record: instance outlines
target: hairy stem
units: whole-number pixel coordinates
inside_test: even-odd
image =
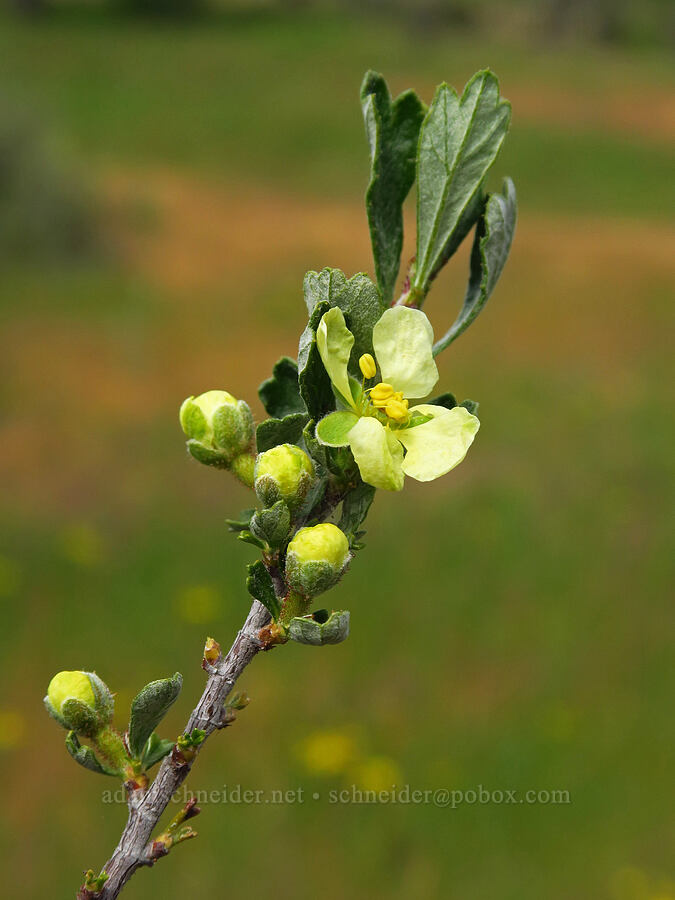
[[[137,869],[154,863],[151,836],[174,793],[186,778],[194,762],[185,763],[170,754],[162,763],[155,779],[148,789],[128,790],[128,820],[116,849],[103,869],[109,877],[99,892],[93,893],[83,890],[77,896],[81,898],[95,897],[99,900],[114,900]],[[223,714],[223,705],[238,678],[262,647],[257,635],[259,631],[269,620],[269,614],[258,601],[254,601],[246,620],[227,654],[212,667],[202,696],[190,716],[185,731],[190,732],[195,728],[204,729],[207,738],[216,730],[226,724]]]

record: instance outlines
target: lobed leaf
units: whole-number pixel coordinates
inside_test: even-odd
[[[403,239],[403,204],[415,179],[415,161],[420,128],[425,112],[425,106],[413,91],[403,92],[393,103],[385,79],[378,73],[370,71],[365,74],[361,89],[361,103],[370,151],[371,171],[366,196],[366,204],[377,282],[385,305],[391,304],[399,270]]]
[[[256,443],[258,454],[284,443],[297,444],[300,440],[305,426],[308,420],[308,416],[306,412],[288,414],[283,418],[269,418],[258,425],[256,431]]]
[[[502,272],[510,250],[515,230],[517,211],[516,194],[513,182],[508,178],[504,180],[503,192],[489,195],[482,215],[477,227],[470,260],[470,275],[467,290],[462,308],[457,318],[445,335],[436,342],[433,352],[435,356],[452,343],[459,335],[463,333],[480,313],[492,292]]]
[[[468,399],[463,401],[458,405],[464,408],[472,415],[477,416],[478,411],[479,407],[479,402]]]
[[[373,353],[372,334],[374,326],[386,308],[378,289],[366,274],[360,272],[348,279],[340,269],[325,268],[320,272],[310,271],[305,275],[304,284],[305,301],[310,314],[314,313],[317,307],[324,302],[329,304],[329,308],[334,307],[340,308],[344,314],[347,326],[354,336],[354,344],[351,355],[352,371],[360,377],[357,360],[365,353]]]
[[[261,384],[258,390],[261,402],[269,416],[279,419],[298,413],[306,413],[305,404],[300,394],[298,379],[298,366],[295,360],[288,357],[281,357],[274,366],[272,376]]]
[[[467,234],[480,212],[479,199],[483,179],[494,161],[509,127],[511,113],[510,104],[500,98],[498,79],[488,70],[477,73],[468,83],[461,97],[445,83],[439,86],[421,128],[418,157],[417,245],[416,266],[412,288],[421,298],[425,295],[432,279],[459,244],[458,237]]]
[[[457,401],[454,395],[450,392],[446,392],[438,396],[425,402],[431,405],[441,406],[447,409],[452,409],[457,406]]]

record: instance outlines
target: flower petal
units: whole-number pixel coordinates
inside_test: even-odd
[[[398,431],[397,436],[407,451],[402,468],[405,473],[419,481],[431,481],[448,472],[463,460],[479,428],[479,420],[462,407],[456,407],[450,410],[429,404],[415,406],[411,411],[433,416],[431,420],[420,425]]]
[[[392,432],[373,417],[361,417],[349,433],[349,444],[359,469],[363,481],[377,488],[393,491],[402,490],[404,477],[401,466],[403,459],[403,448]]]
[[[432,355],[433,339],[433,329],[426,316],[422,311],[402,306],[397,306],[385,311],[374,327],[373,334],[373,345],[382,376],[382,381],[393,385],[396,391],[400,391],[408,398],[421,398],[428,395],[438,380],[438,371]]]
[[[338,307],[334,307],[322,316],[317,331],[317,346],[323,363],[332,383],[347,404],[354,407],[347,368],[354,341],[354,336],[346,327],[343,313]]]
[[[351,430],[358,420],[357,415],[350,410],[341,410],[331,413],[322,419],[318,424],[316,430],[317,437],[321,444],[333,447],[347,446],[349,442],[348,434]]]

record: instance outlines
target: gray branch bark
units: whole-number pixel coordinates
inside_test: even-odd
[[[94,897],[98,900],[114,900],[138,868],[155,863],[151,853],[153,831],[175,792],[187,777],[194,761],[177,765],[171,753],[163,761],[155,779],[148,789],[130,791],[128,798],[129,813],[128,820],[116,849],[104,868],[109,877],[101,891],[95,894],[80,891],[79,897]],[[263,647],[257,636],[259,631],[269,620],[269,614],[258,601],[254,601],[246,620],[227,654],[212,667],[202,696],[191,714],[186,729],[186,733],[195,728],[204,729],[207,738],[217,729],[223,727],[223,705],[241,673]]]

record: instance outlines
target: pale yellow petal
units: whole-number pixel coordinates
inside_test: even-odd
[[[344,316],[340,308],[334,307],[322,316],[317,331],[317,345],[322,361],[332,383],[344,400],[349,406],[354,407],[354,403],[350,386],[348,372],[348,365],[352,348],[354,343],[354,336],[346,327]]]
[[[422,398],[428,395],[438,381],[438,371],[432,354],[433,340],[433,329],[423,311],[402,306],[397,306],[385,311],[373,329],[373,344],[383,381],[392,385],[396,391],[400,391],[408,398]]]
[[[431,481],[448,472],[463,460],[479,428],[479,420],[462,407],[456,407],[450,410],[430,404],[422,404],[412,408],[411,413],[419,412],[434,417],[429,421],[414,427],[398,431],[397,436],[407,451],[402,467],[405,473],[419,481]]]
[[[363,481],[377,488],[392,491],[399,491],[403,488],[404,476],[401,466],[403,459],[403,448],[392,432],[373,417],[361,417],[348,434],[349,444],[359,469]]]

